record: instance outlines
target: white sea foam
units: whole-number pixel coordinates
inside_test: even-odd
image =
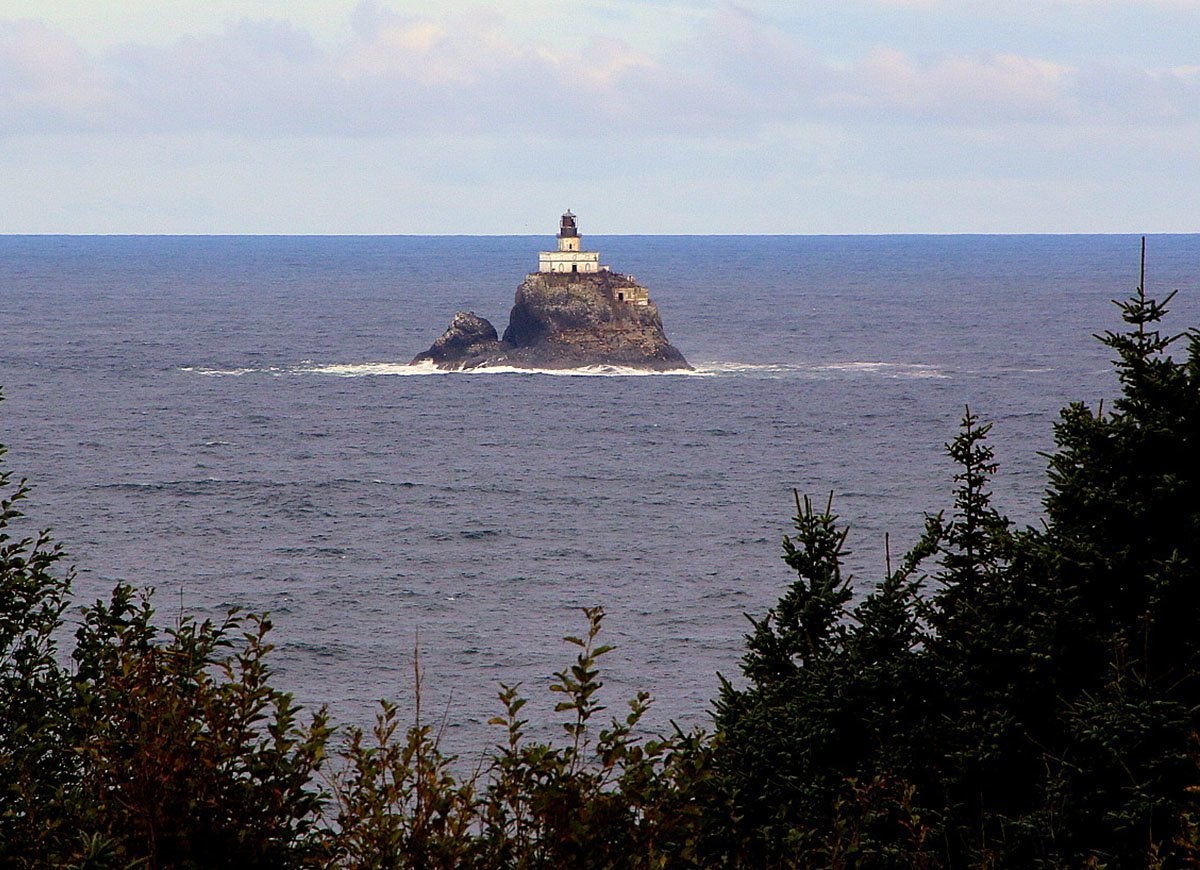
[[[314,374],[341,377],[389,376],[439,375],[448,373],[429,363],[423,363],[412,365],[395,362],[368,362],[366,363],[338,363],[322,365],[310,364],[292,369],[295,374]]]
[[[931,365],[914,363],[897,363],[874,361],[856,361],[818,364],[750,363],[727,361],[709,361],[697,363],[693,370],[648,371],[630,367],[599,365],[568,369],[533,369],[508,366],[496,366],[456,371],[443,370],[428,362],[413,364],[394,362],[333,363],[322,364],[307,361],[293,367],[210,369],[187,367],[180,370],[206,376],[240,376],[256,373],[274,376],[289,375],[319,375],[348,378],[382,376],[457,375],[545,375],[563,377],[706,377],[819,378],[860,375],[904,379],[947,378],[946,374]]]
[[[896,363],[868,361],[857,361],[844,363],[833,363],[814,366],[814,371],[825,371],[873,374],[896,378],[944,378],[948,376],[932,365],[920,364]]]
[[[648,371],[627,367],[601,365],[567,369],[533,369],[508,366],[493,366],[451,372],[437,368],[432,363],[424,362],[419,364],[387,363],[341,364],[310,367],[296,370],[301,372],[350,377],[381,375],[394,375],[407,376],[428,374],[443,375],[447,374],[466,375],[501,375],[506,374],[599,377],[610,376],[627,377],[631,376],[682,375],[695,375],[703,373],[684,370],[676,370],[660,372]]]
[[[704,361],[696,364],[696,371],[710,376],[721,375],[727,376],[744,374],[749,375],[767,376],[782,375],[804,371],[805,367],[787,364],[766,364],[719,361]]]
[[[192,367],[185,367],[180,370],[205,376],[214,377],[240,376],[260,371],[261,370],[250,368],[222,369],[211,369]]]
[[[742,376],[777,379],[786,378],[827,378],[837,376],[874,376],[901,379],[948,378],[946,374],[932,365],[870,361],[856,361],[833,363],[788,364],[725,362],[714,361],[697,363],[697,372],[713,375]]]

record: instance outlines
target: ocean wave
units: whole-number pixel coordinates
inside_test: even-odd
[[[703,362],[696,365],[697,373],[722,376],[743,376],[774,379],[783,378],[815,379],[836,377],[871,376],[901,379],[942,379],[950,377],[935,366],[917,363],[899,363],[876,361],[849,361],[832,363],[753,363],[731,362]]]
[[[703,376],[703,372],[680,369],[664,371],[650,371],[629,367],[606,365],[591,366],[567,369],[535,369],[500,366],[467,370],[454,373],[475,375],[494,374],[529,374],[574,377],[610,377]]]
[[[456,375],[545,375],[563,377],[698,377],[817,378],[871,376],[901,379],[943,379],[949,376],[935,366],[919,363],[901,363],[877,361],[855,361],[824,363],[749,363],[730,361],[707,361],[697,363],[693,370],[650,371],[629,367],[609,365],[598,365],[567,369],[536,369],[500,366],[454,371],[443,370],[428,362],[413,364],[395,362],[329,363],[323,364],[306,361],[295,366],[285,367],[210,369],[186,366],[182,371],[208,376],[243,376],[248,374],[289,375],[318,375],[348,378],[386,376]]]
[[[342,377],[386,376],[440,375],[450,373],[437,368],[431,363],[422,363],[413,365],[395,362],[367,362],[359,363],[309,364],[296,367],[293,372],[297,374],[312,374]]]
[[[300,375],[321,375],[346,378],[380,376],[465,375],[543,375],[575,377],[706,376],[710,372],[682,370],[648,371],[624,366],[598,365],[567,369],[536,369],[500,366],[454,371],[443,370],[428,362],[413,364],[393,362],[334,363],[322,364],[308,362],[287,368],[273,367],[266,368],[208,369],[185,367],[179,370],[207,376],[240,376],[257,373],[275,375],[283,374]]]
[[[823,371],[871,374],[897,378],[947,378],[945,374],[932,365],[912,363],[898,363],[867,361],[856,361],[854,362],[822,364],[814,367],[815,371]]]
[[[213,377],[241,376],[258,372],[262,370],[251,368],[221,369],[210,369],[190,366],[181,368],[180,371]]]

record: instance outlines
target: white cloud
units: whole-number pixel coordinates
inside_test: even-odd
[[[12,129],[21,125],[59,127],[70,129],[88,127],[102,123],[117,110],[115,89],[109,75],[72,40],[64,34],[35,21],[19,20],[0,23],[0,123],[3,129]]]
[[[333,49],[319,43],[310,32],[284,20],[241,19],[214,33],[179,38],[166,46],[130,43],[99,54],[87,52],[63,32],[35,22],[0,24],[0,115],[5,133],[87,130],[116,133],[214,131],[244,135],[480,134],[500,130],[550,136],[742,136],[770,127],[815,119],[850,124],[899,119],[926,124],[1072,123],[1079,118],[1122,111],[1135,99],[1159,122],[1197,117],[1197,75],[1186,65],[1141,69],[1102,63],[1078,65],[1009,52],[917,55],[884,44],[850,59],[824,57],[800,35],[741,7],[724,3],[709,13],[699,34],[653,53],[609,37],[593,37],[581,48],[544,39],[515,40],[511,23],[499,13],[402,15],[375,3],[361,3],[350,18],[349,38]]]
[[[1064,9],[1095,13],[1106,8],[1116,8],[1136,10],[1141,9],[1151,12],[1161,10],[1200,10],[1200,0],[1007,0],[1003,8],[1009,12],[1031,12],[1042,14]],[[923,10],[983,10],[993,11],[997,8],[993,0],[866,0],[876,6]]]
[[[11,194],[3,225],[10,231],[479,232],[541,229],[521,216],[572,207],[589,215],[590,231],[957,231],[1194,228],[1192,173],[1183,170],[1200,146],[1200,83],[1187,4],[1019,0],[1007,5],[979,0],[792,0],[576,0],[514,0],[488,8],[473,0],[420,4],[412,0],[171,0],[178,20],[162,22],[161,0],[48,0],[37,5],[42,21],[3,21],[20,0],[0,0],[0,184]]]
[[[831,96],[833,101],[918,119],[984,121],[1068,119],[1075,112],[1067,88],[1073,71],[1070,67],[1040,59],[1004,54],[983,57],[955,56],[943,57],[923,64],[897,50],[880,48],[874,51],[851,71],[848,77],[849,91]]]

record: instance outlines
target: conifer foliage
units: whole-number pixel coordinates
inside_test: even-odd
[[[718,703],[715,765],[736,820],[736,841],[754,844],[766,863],[806,865],[822,855],[830,864],[884,866],[1175,866],[1196,861],[1200,731],[1200,443],[1200,336],[1161,332],[1168,305],[1147,296],[1143,283],[1119,308],[1128,328],[1099,337],[1115,352],[1122,394],[1107,412],[1077,403],[1066,408],[1057,424],[1042,529],[1017,530],[991,506],[989,479],[997,472],[984,425],[968,410],[948,453],[958,466],[952,513],[927,518],[927,532],[903,564],[854,609],[830,614],[809,610],[784,631],[775,610],[748,635],[744,690],[726,684]],[[839,575],[841,552],[825,547],[816,560],[796,561],[785,542],[786,559],[800,574],[780,603],[810,596],[816,578]],[[797,529],[819,526],[830,539],[838,537],[829,509],[815,517],[807,506],[796,516]],[[783,639],[812,633],[829,639],[814,655]],[[778,650],[771,669],[760,650]],[[1187,351],[1182,361],[1170,355],[1180,345]]]

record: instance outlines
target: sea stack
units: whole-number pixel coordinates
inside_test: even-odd
[[[458,312],[447,331],[425,352],[414,358],[413,364],[431,362],[439,368],[451,370],[501,366],[532,369],[565,369],[595,366],[612,366],[653,371],[690,370],[691,366],[667,340],[657,307],[650,299],[648,290],[630,276],[620,274],[600,264],[599,252],[583,250],[575,215],[568,211],[562,215],[557,240],[557,250],[540,252],[538,272],[530,273],[518,287],[506,330],[499,341],[493,324],[471,312]]]

